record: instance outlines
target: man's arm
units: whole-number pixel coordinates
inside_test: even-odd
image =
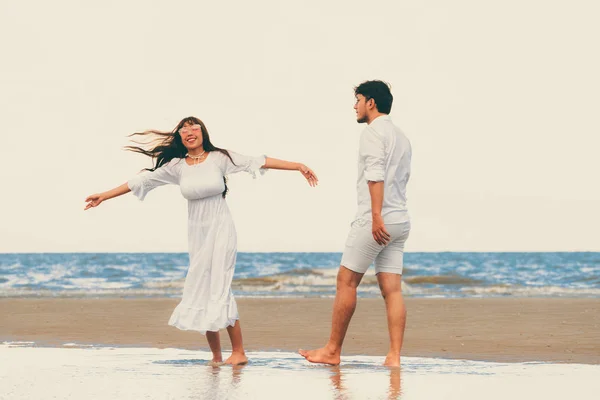
[[[384,182],[382,181],[377,182],[373,181],[368,181],[368,185],[371,199],[372,217],[372,232],[374,240],[379,244],[384,246],[390,241],[391,237],[385,227],[382,215],[382,208],[384,193]]]
[[[365,166],[365,176],[369,189],[371,199],[372,219],[373,223],[372,228],[373,239],[380,245],[385,245],[390,241],[390,236],[385,227],[382,215],[382,208],[384,196],[385,160],[385,147],[383,138],[379,133],[372,129],[366,128],[361,137],[359,151],[364,160]]]

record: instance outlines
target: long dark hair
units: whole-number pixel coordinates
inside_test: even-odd
[[[181,120],[171,132],[152,130],[134,133],[128,136],[140,136],[150,139],[146,142],[139,142],[132,140],[134,143],[144,146],[125,146],[126,150],[146,155],[152,158],[155,163],[153,168],[145,168],[149,171],[153,171],[175,158],[185,158],[188,151],[182,141],[179,131],[186,123],[193,125],[197,124],[201,126],[203,148],[208,153],[213,151],[217,151],[222,153],[226,156],[235,164],[231,156],[227,150],[214,146],[210,140],[208,131],[204,123],[197,117],[190,116]],[[222,195],[225,197],[228,191],[227,181],[224,176],[225,189]]]

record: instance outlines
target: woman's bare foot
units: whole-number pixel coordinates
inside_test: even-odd
[[[314,350],[304,350],[300,349],[298,352],[308,361],[314,363],[319,363],[333,365],[340,365],[340,352],[331,351],[326,348],[321,348]]]
[[[213,354],[213,358],[212,359],[208,364],[210,366],[219,366],[223,364],[222,355],[220,354],[217,355]]]
[[[248,359],[244,352],[232,352],[231,356],[225,361],[225,364],[236,365],[244,365],[248,363]]]
[[[209,361],[208,364],[208,366],[215,367],[219,367],[223,365],[224,363],[221,361]]]
[[[384,366],[391,367],[400,367],[400,354],[398,353],[393,353],[391,352],[387,354],[384,364]]]

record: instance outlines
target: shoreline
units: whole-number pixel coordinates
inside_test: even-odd
[[[434,299],[405,297],[408,313],[407,325],[402,352],[403,356],[503,362],[540,362],[600,364],[600,299],[580,298],[486,298]],[[101,346],[208,349],[205,337],[197,332],[179,330],[166,324],[179,299],[168,298],[1,298],[0,303],[0,341],[34,342],[36,346],[61,346],[66,343]],[[295,351],[299,348],[322,347],[329,336],[333,298],[237,298],[246,351]],[[389,337],[383,299],[359,298],[357,308],[347,334],[342,356],[347,355],[361,355],[386,356]],[[222,331],[222,343],[224,351],[230,348],[226,332]]]

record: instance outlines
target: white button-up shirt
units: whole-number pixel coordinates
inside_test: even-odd
[[[412,151],[410,142],[401,130],[393,124],[389,115],[383,115],[372,121],[361,133],[359,149],[357,191],[358,209],[355,220],[361,219],[371,221],[372,215],[371,199],[367,181],[379,182],[384,181],[384,194],[382,210],[382,214],[385,224],[403,223],[410,220],[406,203],[406,186],[410,176],[410,167]]]

